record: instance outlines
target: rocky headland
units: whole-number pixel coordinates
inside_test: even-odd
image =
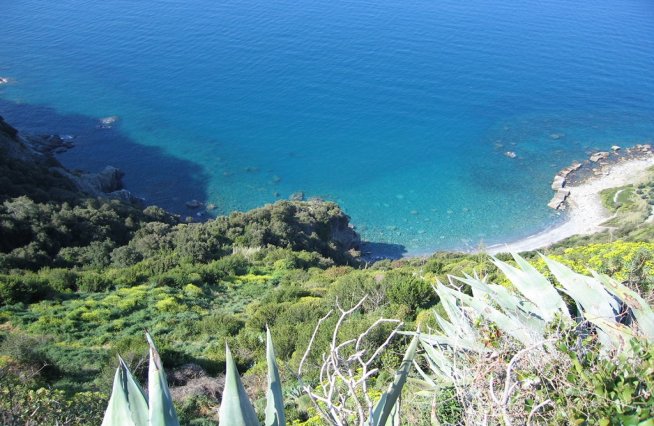
[[[18,161],[40,167],[49,173],[65,178],[79,191],[89,196],[113,198],[132,203],[139,203],[143,201],[124,189],[122,179],[125,173],[112,166],[107,166],[99,172],[94,173],[70,171],[57,160],[54,155],[74,147],[74,137],[67,135],[24,135],[8,123],[0,115],[0,148],[7,159]]]

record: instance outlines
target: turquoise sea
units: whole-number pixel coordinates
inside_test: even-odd
[[[77,147],[59,157],[68,166],[95,171],[108,163],[126,170],[126,187],[151,202],[188,215],[184,202],[194,198],[217,204],[216,214],[252,208],[301,191],[308,197],[318,196],[341,203],[364,238],[394,252],[420,253],[439,249],[468,248],[516,239],[542,230],[562,219],[546,207],[554,172],[593,150],[650,141],[654,138],[654,4],[649,0],[598,0],[591,2],[556,0],[159,0],[141,1],[119,0],[14,0],[3,2],[0,30],[0,75],[11,80],[0,88],[0,115],[27,132],[75,134]],[[98,129],[98,118],[116,115],[120,119],[112,129]],[[515,151],[517,159],[506,158],[505,151]]]

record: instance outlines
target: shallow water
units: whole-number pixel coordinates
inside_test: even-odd
[[[61,157],[70,166],[96,170],[109,163],[127,171],[126,186],[153,203],[190,215],[183,202],[195,198],[218,205],[217,213],[255,207],[299,191],[341,203],[366,240],[404,246],[408,253],[491,244],[532,234],[561,219],[546,207],[553,173],[593,150],[649,141],[654,137],[654,5],[645,0],[601,0],[587,4],[558,0],[386,1],[280,0],[273,2],[250,0],[184,2],[176,0],[86,2],[81,0],[19,0],[3,5],[3,24],[0,28],[0,76],[10,76],[11,84],[0,86],[0,114],[28,131],[77,134],[77,147]],[[96,129],[98,118],[113,115],[121,117],[114,129]],[[506,158],[505,151],[516,151],[516,159]]]

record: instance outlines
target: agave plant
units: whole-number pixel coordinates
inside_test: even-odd
[[[555,358],[562,333],[552,335],[552,329],[573,331],[580,338],[593,333],[596,337],[601,353],[605,355],[629,355],[632,348],[631,341],[634,337],[654,343],[654,311],[638,294],[611,278],[592,272],[592,277],[578,274],[562,264],[543,256],[544,262],[561,287],[556,286],[519,255],[513,255],[516,267],[492,257],[493,262],[506,276],[516,291],[511,291],[501,285],[490,284],[476,276],[450,277],[450,287],[439,282],[434,286],[447,318],[433,312],[441,332],[429,334],[416,334],[424,351],[428,373],[416,362],[416,368],[423,378],[427,390],[422,393],[434,397],[443,386],[453,386],[465,395],[462,399],[481,401],[472,409],[488,413],[490,404],[497,406],[505,424],[511,424],[509,405],[518,386],[518,379],[513,371],[532,351],[533,364],[559,363]],[[495,327],[513,349],[498,355],[497,348],[488,342],[482,330],[484,326]],[[503,365],[500,371],[504,381],[499,397],[493,387],[495,381],[490,364]],[[472,297],[456,287],[462,282],[472,290]],[[529,418],[539,409],[552,402],[545,400],[536,405]],[[564,296],[577,307],[573,310],[569,309]],[[480,371],[486,371],[489,376],[480,378]],[[497,356],[507,356],[511,358],[505,361]],[[488,421],[485,417],[474,421]]]
[[[139,384],[134,378],[125,362],[119,356],[119,364],[115,375],[112,394],[101,426],[174,426],[179,424],[159,354],[151,336],[146,332],[146,336],[150,349],[150,359],[148,375],[148,399]],[[228,347],[226,347],[226,379],[219,414],[222,426],[248,426],[259,425],[258,418],[241,382],[234,360]],[[270,330],[267,330],[267,352],[268,374],[267,404],[265,414],[265,426],[285,426],[284,408],[280,378],[275,356]]]
[[[173,426],[180,425],[177,416],[168,387],[166,377],[158,351],[150,334],[146,332],[146,336],[149,346],[148,395],[147,399],[142,388],[132,375],[124,361],[119,356],[119,365],[115,373],[112,394],[101,426]]]

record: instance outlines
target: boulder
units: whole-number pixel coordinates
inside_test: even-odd
[[[110,128],[118,121],[119,117],[115,115],[106,117],[100,119],[99,122],[100,123],[98,127],[103,128]]]
[[[556,191],[560,190],[564,187],[566,182],[566,178],[560,175],[556,175],[552,183],[551,188]]]
[[[192,209],[197,209],[203,206],[203,204],[202,202],[195,199],[188,201],[185,204],[187,208]]]
[[[598,152],[590,156],[590,161],[595,162],[605,159],[609,157],[609,153],[607,152]]]
[[[122,179],[124,175],[124,172],[112,166],[106,166],[101,172],[95,175],[98,190],[102,192],[108,193],[116,191],[122,189]]]
[[[550,202],[548,203],[548,207],[555,209],[561,209],[565,201],[570,194],[570,190],[561,189],[563,190],[558,190],[557,192]]]

